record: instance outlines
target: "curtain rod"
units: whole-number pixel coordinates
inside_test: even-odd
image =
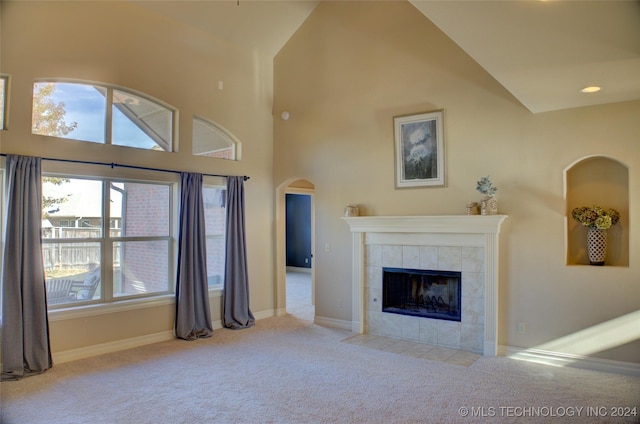
[[[147,167],[130,165],[126,165],[114,163],[110,163],[90,161],[74,160],[70,159],[48,158],[41,158],[42,160],[84,164],[95,165],[109,166],[112,168],[119,167],[160,172],[180,173],[185,171],[181,171],[166,169]],[[202,175],[206,176],[221,177],[229,177],[229,175],[215,174],[203,173]],[[248,176],[243,176],[245,181],[251,178]],[[1,153],[0,155],[5,157],[9,154]]]

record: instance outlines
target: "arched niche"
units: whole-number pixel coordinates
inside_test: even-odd
[[[566,265],[589,265],[586,239],[587,228],[583,226],[572,218],[571,212],[575,207],[598,205],[603,207],[616,209],[621,215],[620,221],[608,230],[608,242],[606,266],[629,266],[629,230],[630,226],[629,195],[629,176],[628,167],[623,163],[615,159],[604,156],[590,156],[578,160],[566,168],[564,172],[564,187],[566,207]]]

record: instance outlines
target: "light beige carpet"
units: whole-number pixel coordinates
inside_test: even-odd
[[[175,340],[59,365],[45,373],[16,382],[2,382],[1,418],[2,424],[73,423],[475,423],[481,422],[500,423],[638,423],[639,417],[611,418],[611,407],[640,407],[640,378],[568,368],[558,368],[500,357],[494,358],[482,357],[469,366],[462,366],[375,349],[342,341],[353,335],[346,331],[321,327],[305,319],[290,314],[258,321],[255,327],[245,330],[216,330],[213,337],[192,342]]]
[[[59,365],[44,374],[19,381],[2,383],[2,423],[397,423],[550,422],[603,423],[638,422],[637,418],[586,417],[587,407],[637,406],[640,398],[640,378],[526,363],[506,358],[481,358],[468,367],[410,357],[341,342],[350,333],[321,327],[290,315],[258,321],[255,327],[247,330],[217,330],[212,338],[193,342],[170,341],[121,352]],[[562,408],[584,408],[581,416],[557,417]],[[525,411],[500,408],[537,408],[541,417],[517,417]],[[460,411],[483,415],[487,417],[461,417]]]

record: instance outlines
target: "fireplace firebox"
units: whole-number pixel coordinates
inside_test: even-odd
[[[461,321],[461,273],[454,271],[443,271],[396,268],[383,268],[383,300],[382,311],[390,313],[453,321]]]

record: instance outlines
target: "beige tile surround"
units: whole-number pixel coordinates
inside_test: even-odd
[[[365,269],[364,294],[365,298],[363,316],[365,333],[424,343],[450,349],[461,349],[477,353],[483,353],[484,315],[484,269],[483,265],[484,251],[483,247],[397,245],[377,244],[366,244],[364,261]],[[395,314],[382,312],[382,279],[384,267],[437,270],[444,271],[460,271],[462,279],[461,283],[461,298],[462,320],[459,322]]]
[[[444,348],[461,349],[490,356],[497,356],[498,310],[498,251],[500,227],[507,215],[468,216],[462,215],[427,215],[423,216],[382,216],[342,217],[352,232],[352,331],[360,334],[377,333],[376,335],[435,345]],[[381,292],[382,268],[387,266],[422,269],[431,269],[455,271],[459,269],[462,273],[462,323],[421,318],[385,313],[381,312]]]

